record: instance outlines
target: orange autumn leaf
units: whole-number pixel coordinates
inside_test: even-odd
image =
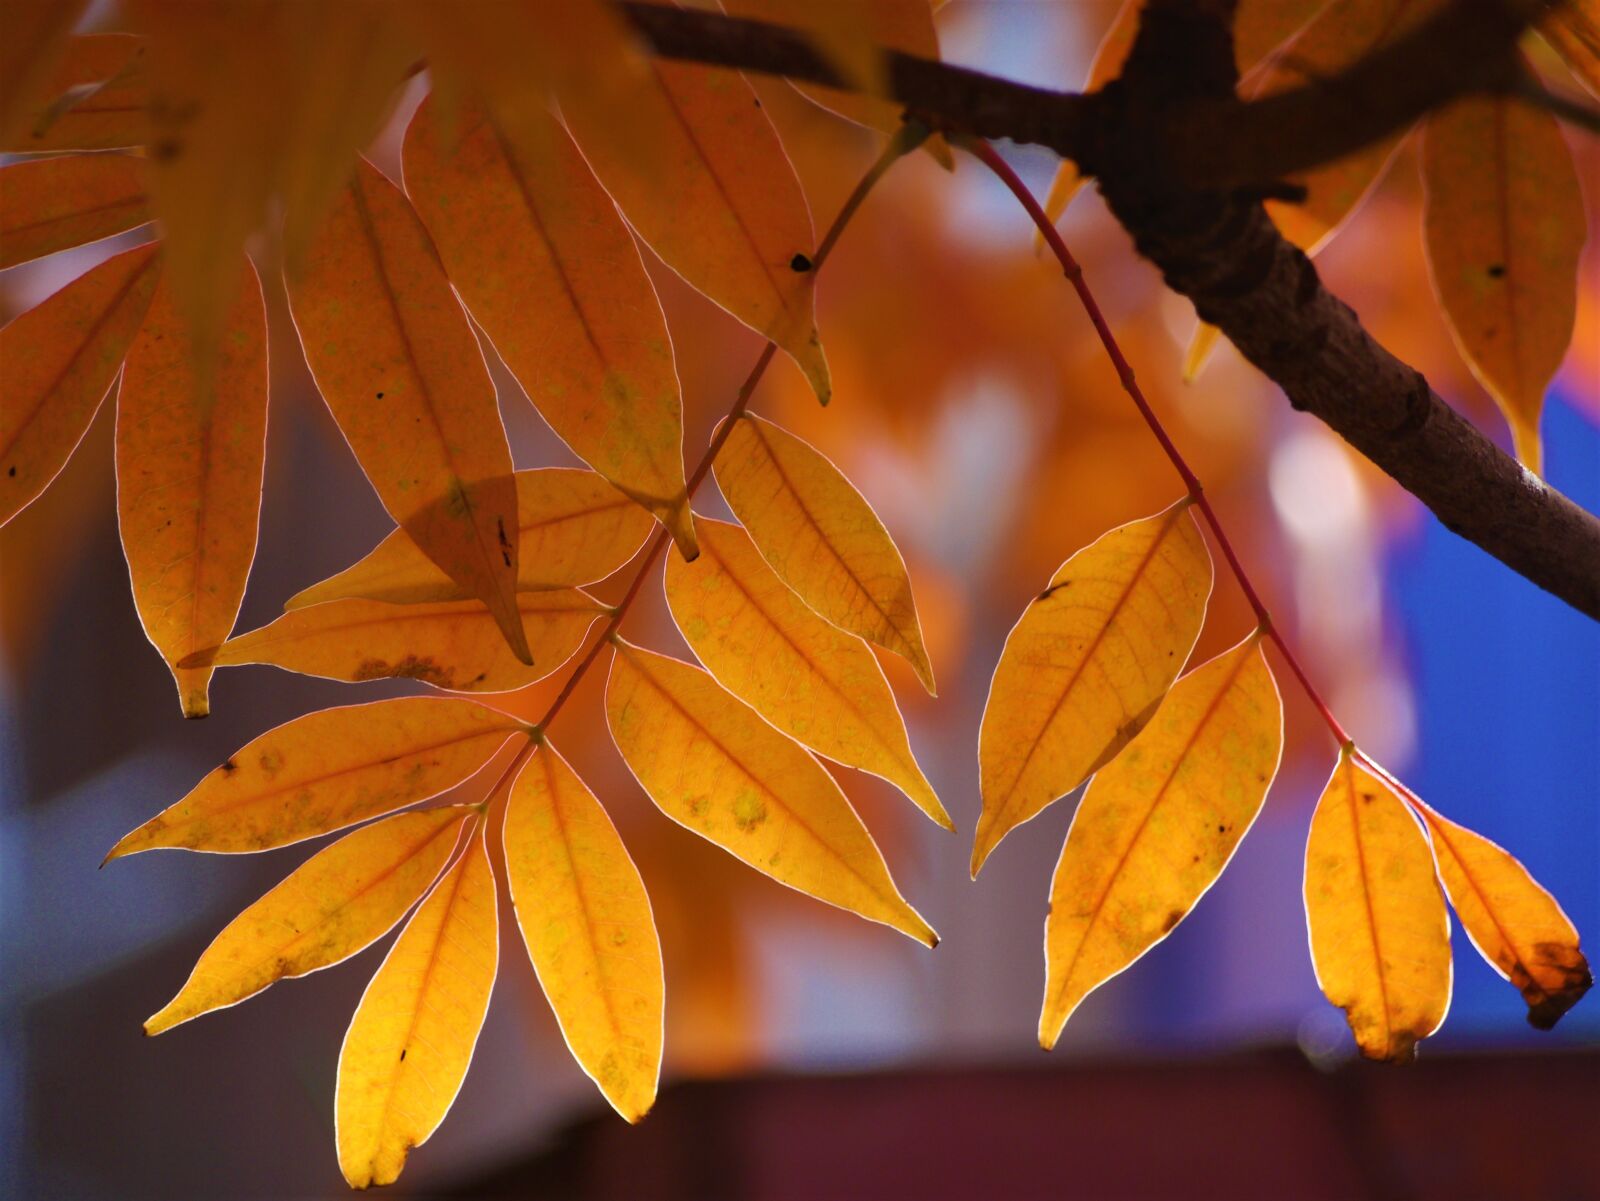
[[[568,468],[544,468],[518,471],[515,476],[518,499],[519,591],[539,591],[581,586],[608,577],[635,556],[654,524],[648,515],[594,472]],[[424,556],[403,530],[395,530],[358,563],[292,596],[284,605],[287,611],[335,599],[365,599],[405,604],[466,599],[465,591]]]
[[[317,711],[285,723],[251,741],[206,776],[188,795],[119,840],[106,860],[162,847],[225,853],[262,851],[328,833],[438,795],[472,777],[518,731],[526,728],[520,720],[459,698],[408,697]]]
[[[12,132],[0,142],[0,149],[10,152],[117,149],[144,145],[149,139],[148,88],[144,70],[145,42],[122,32],[69,37],[52,74],[29,89],[18,86],[16,93],[20,115]]]
[[[731,70],[652,59],[631,90],[625,121],[616,119],[615,104],[584,89],[562,95],[562,112],[592,168],[640,236],[672,268],[690,284],[793,357],[824,404],[832,391],[814,316],[815,239],[806,198],[778,136],[745,77]]]
[[[1416,819],[1395,791],[1344,749],[1312,817],[1306,853],[1304,894],[1313,964],[1320,987],[1331,1003],[1343,1009],[1363,1057],[1404,1062],[1414,1057],[1417,1042],[1433,1033],[1444,1020],[1451,996],[1452,972],[1448,915],[1436,876],[1433,854]]]
[[[336,1082],[335,1123],[339,1163],[346,1180],[355,1188],[392,1183],[400,1174],[410,1149],[425,1142],[448,1112],[466,1075],[485,1018],[498,969],[498,913],[495,881],[480,821],[462,855],[412,916],[364,993],[342,1044]]]
[[[761,418],[746,414],[735,422],[713,468],[722,494],[775,572],[819,614],[841,628],[903,657],[910,663],[931,695],[935,686],[903,557],[870,505],[831,461],[798,437]]]
[[[1084,996],[1135,962],[1173,930],[1217,880],[1258,815],[1278,766],[1282,747],[1282,707],[1257,633],[1180,679],[1145,730],[1093,779],[1074,817],[1054,875],[1045,938],[1047,981],[1039,1029],[1040,1044],[1049,1050]]]
[[[1578,932],[1557,902],[1512,855],[1481,835],[1447,819],[1419,800],[1413,806],[1428,828],[1439,873],[1457,915],[1474,946],[1489,963],[1518,989],[1528,1006],[1528,1020],[1536,1029],[1549,1030],[1582,998],[1594,982],[1590,966],[1581,951]]]
[[[1600,97],[1600,0],[1564,0],[1564,3],[1544,7],[1535,21],[1537,29],[1552,45],[1572,72],[1593,95]]]
[[[510,451],[482,353],[427,234],[403,193],[363,159],[353,181],[340,197],[307,250],[304,275],[288,284],[291,307],[306,359],[327,404],[387,510],[423,552],[453,580],[488,606],[516,657],[528,663],[530,652],[515,600],[519,549],[514,536],[517,503]]]
[[[182,660],[182,667],[269,664],[291,671],[354,683],[389,678],[416,679],[448,691],[503,692],[533,683],[555,671],[577,650],[593,621],[609,612],[609,607],[575,588],[517,594],[517,616],[525,630],[531,658],[525,663],[510,652],[498,622],[478,600],[399,605],[356,599],[330,601],[289,611],[272,622]]]
[[[0,361],[5,364],[6,382],[0,397],[0,526],[9,521],[56,477],[82,438],[118,372],[154,294],[160,269],[156,245],[150,244],[122,252],[89,271],[0,329]]]
[[[1214,576],[1210,556],[1186,499],[1158,514],[1114,529],[1068,559],[1014,625],[994,673],[979,735],[980,788],[983,804],[972,855],[973,876],[1005,835],[1072,791],[1126,746],[1145,726],[1187,661],[1201,629]]]
[[[105,154],[55,157],[21,162],[0,169],[0,269],[128,231],[150,220],[145,195],[145,161],[132,156]]]
[[[424,101],[407,130],[404,153],[407,188],[463,300],[552,428],[580,457],[664,522],[686,554],[695,553],[682,456],[681,402],[671,340],[654,290],[628,229],[566,132],[548,114],[504,125],[473,106],[442,114],[432,97]]]
[[[675,621],[695,654],[720,683],[787,734],[834,761],[875,774],[894,784],[943,828],[954,829],[951,819],[912,755],[903,721],[878,661],[864,642],[823,620],[773,573],[743,528],[701,518],[701,556],[692,563],[671,559],[666,570],[666,594]]]
[[[0,91],[0,141],[9,144],[26,118],[30,93],[39,91],[53,75],[62,55],[67,35],[87,4],[87,0],[7,0],[0,8],[0,77],[6,84]]]
[[[254,267],[246,260],[242,285],[223,329],[217,360],[203,382],[195,373],[187,331],[163,282],[127,355],[117,406],[116,451],[119,527],[136,606],[145,632],[174,673],[185,717],[206,717],[211,668],[187,669],[176,667],[187,655],[225,640],[237,617],[256,547],[264,458],[268,392],[266,313]]]
[[[1095,51],[1081,91],[1096,92],[1120,74],[1137,35],[1144,0],[1124,0]],[[1051,183],[1043,207],[1051,223],[1058,222],[1086,181],[1072,159],[1063,159]]]
[[[1579,259],[1587,233],[1586,211],[1572,155],[1554,116],[1510,97],[1470,97],[1429,116],[1424,137],[1425,226],[1427,257],[1434,288],[1461,355],[1508,419],[1519,460],[1535,472],[1542,470],[1539,425],[1545,390],[1564,356],[1574,328]]]
[[[1203,322],[1197,322],[1195,330],[1185,351],[1181,369],[1181,377],[1185,383],[1192,383],[1197,379],[1212,355],[1221,336],[1221,329]]]
[[[540,982],[573,1055],[618,1113],[631,1123],[642,1118],[655,1101],[663,1048],[664,979],[659,937],[643,881],[604,808],[570,766],[546,740],[522,769],[511,791],[503,830],[506,876],[519,927]]]
[[[668,817],[791,888],[899,931],[928,946],[937,944],[937,935],[901,895],[873,838],[834,780],[804,748],[775,729],[698,668],[619,641],[606,690],[607,721],[614,741],[641,787]]]
[[[145,1033],[153,1036],[212,1010],[239,1003],[283,978],[294,978],[336,964],[364,949],[392,928],[434,880],[445,863],[471,810],[458,805],[395,815],[349,834],[317,853],[225,927],[200,958],[186,983],[173,1000],[145,1022]]]

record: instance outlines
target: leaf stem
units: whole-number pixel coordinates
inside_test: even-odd
[[[1272,642],[1342,748],[1352,746],[1352,740],[1313,684],[1273,621],[1243,566],[1204,491],[1203,485],[1181,454],[1141,390],[1133,370],[1121,350],[1077,262],[1058,231],[1021,179],[986,140],[962,137],[954,140],[988,167],[1015,196],[1035,224],[1074,289],[1114,367],[1122,385],[1192,496],[1265,634]]]

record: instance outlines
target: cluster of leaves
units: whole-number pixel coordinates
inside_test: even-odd
[[[473,6],[243,3],[221,15],[182,0],[137,0],[128,7],[139,33],[66,37],[79,5],[8,5],[4,42],[23,70],[0,115],[0,149],[36,155],[0,169],[0,267],[160,222],[162,237],[109,257],[0,331],[7,377],[0,421],[0,522],[12,518],[54,478],[115,386],[118,513],[138,611],[191,716],[204,715],[215,667],[255,662],[345,681],[408,677],[452,693],[516,690],[559,669],[606,623],[538,726],[460,696],[419,696],[314,712],[256,738],[111,851],[261,852],[350,828],[224,928],[174,999],[145,1024],[152,1034],[351,956],[405,922],[359,1005],[340,1056],[336,1104],[339,1163],[352,1185],[390,1182],[445,1115],[467,1070],[498,968],[497,883],[488,843],[498,829],[507,888],[528,953],[576,1060],[630,1122],[653,1104],[662,1055],[663,968],[645,886],[602,805],[551,743],[547,728],[579,675],[610,652],[606,721],[622,758],[663,813],[781,883],[934,945],[937,936],[896,887],[881,851],[817,755],[886,778],[940,826],[954,826],[917,763],[874,648],[904,657],[931,694],[934,679],[902,554],[864,498],[826,456],[745,407],[764,364],[782,348],[826,403],[829,377],[812,314],[819,245],[801,187],[752,86],[735,72],[642,57],[603,0]],[[1183,674],[1204,622],[1214,569],[1195,511],[1221,530],[1197,490],[1158,515],[1117,528],[1069,559],[1017,622],[997,667],[979,739],[983,804],[972,871],[1007,833],[1089,779],[1052,888],[1041,1042],[1050,1046],[1081,999],[1167,935],[1218,877],[1263,804],[1281,754],[1281,709],[1259,627],[1231,650]],[[1473,940],[1548,1025],[1581,996],[1590,978],[1570,921],[1512,857],[1434,812],[1346,742],[1311,827],[1306,896],[1318,977],[1370,1056],[1401,1059],[1444,1018],[1451,973],[1442,882]],[[267,627],[230,637],[255,551],[268,391],[265,306],[245,240],[263,228],[281,232],[281,262],[299,344],[325,401],[397,528],[362,560],[293,597]],[[1447,308],[1471,360],[1530,426],[1524,385],[1540,390],[1554,363],[1528,349],[1555,329],[1547,298],[1576,252],[1547,147],[1520,131],[1490,200],[1456,195],[1434,270],[1459,251],[1501,290]],[[697,470],[687,473],[672,340],[634,239],[770,343]],[[739,0],[728,9],[805,28],[863,95],[805,88],[817,101],[873,128],[899,129],[895,106],[872,94],[882,44],[936,58],[937,38],[926,0],[815,7],[784,0]],[[591,469],[515,469],[471,315],[551,427]],[[673,618],[704,669],[622,641],[616,626],[670,539],[665,588]],[[419,59],[434,83],[405,133],[403,188],[359,156]],[[1330,233],[1389,159],[1388,147],[1356,185],[1308,179],[1312,201],[1292,219]],[[1243,40],[1265,55],[1323,6],[1261,5]],[[1543,240],[1536,262],[1461,233],[1531,218],[1536,199]],[[711,469],[738,525],[696,516],[690,497]],[[636,559],[650,541],[626,598],[610,607],[584,590]],[[503,760],[477,804],[430,803]],[[1334,0],[1292,47],[1341,13],[1384,6]],[[1484,346],[1502,332],[1515,349],[1507,377]],[[1480,115],[1455,153],[1484,154]],[[898,134],[883,163],[916,142]]]
[[[1429,270],[1441,310],[1463,359],[1506,417],[1519,460],[1536,473],[1542,470],[1540,423],[1544,394],[1571,341],[1575,319],[1579,261],[1588,223],[1576,165],[1554,115],[1508,93],[1468,96],[1421,121],[1425,245]],[[1439,12],[1444,0],[1242,0],[1236,22],[1235,46],[1242,97],[1262,97],[1334,76]],[[1268,203],[1268,211],[1286,238],[1313,256],[1329,243],[1380,181],[1414,130],[1404,129],[1366,148],[1286,181],[1306,189],[1303,201]],[[1554,52],[1576,80],[1600,97],[1600,6],[1589,0],[1547,6],[1530,49]],[[1145,0],[1126,0],[1094,56],[1086,86],[1098,88],[1118,76],[1133,44]],[[1052,184],[1045,210],[1059,219],[1084,182],[1072,164],[1065,163]],[[1200,324],[1186,353],[1185,372],[1191,378],[1203,368],[1220,334],[1214,327]]]

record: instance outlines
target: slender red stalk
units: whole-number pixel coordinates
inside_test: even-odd
[[[1123,386],[1193,498],[1258,621],[1340,745],[1352,745],[1351,739],[1321,696],[1275,625],[1247,574],[1204,491],[1203,484],[1188,465],[1140,389],[1133,370],[1121,350],[1085,280],[1084,273],[1057,230],[1021,179],[988,142],[978,139],[961,139],[959,143],[977,157],[1006,185],[1030,216],[1074,289],[1112,363]]]

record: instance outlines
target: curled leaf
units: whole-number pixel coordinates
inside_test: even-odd
[[[341,1048],[335,1097],[335,1128],[340,1167],[347,1181],[355,1188],[392,1183],[402,1171],[409,1149],[426,1141],[447,1114],[464,1080],[485,1018],[498,967],[498,916],[494,877],[481,829],[470,836],[468,847],[411,918],[364,993]]]
[[[1074,789],[1138,735],[1182,670],[1200,632],[1213,579],[1212,562],[1186,499],[1156,515],[1116,528],[1068,559],[1023,613],[1009,635],[994,674],[980,732],[979,755],[982,807],[970,867],[974,876],[1004,836]]]
[[[1435,873],[1434,857],[1419,825],[1398,795],[1345,749],[1342,753],[1313,816],[1307,845],[1304,892],[1313,964],[1320,987],[1330,1002],[1344,1010],[1361,1053],[1368,1058],[1402,1062],[1413,1059],[1417,1042],[1436,1031],[1448,1009],[1453,984],[1448,915]]]
[[[315,837],[438,795],[471,777],[524,725],[514,717],[456,698],[408,697],[318,711],[283,724],[248,743],[210,773],[185,797],[121,839],[106,860],[161,847],[230,853],[265,850]]]
[[[662,1058],[664,982],[659,938],[642,879],[605,810],[567,762],[545,741],[520,772],[509,798],[504,828],[506,873],[519,927],[542,986],[573,1055],[617,1111],[629,1122],[639,1121],[654,1103]]]
[[[395,815],[344,837],[316,854],[233,920],[205,950],[178,996],[145,1022],[145,1034],[155,1035],[209,1011],[238,1003],[280,979],[301,976],[344,960],[368,946],[393,927],[433,881],[445,863],[470,812],[465,807],[449,807]]]
[[[667,816],[787,886],[897,930],[932,947],[938,936],[900,894],[872,837],[836,783],[810,754],[720,687],[708,673],[668,657],[619,642],[607,688],[607,719],[613,739],[640,785]]]
[[[906,658],[930,693],[936,690],[903,557],[871,506],[832,462],[800,438],[763,419],[748,415],[737,420],[715,462],[716,480],[730,506],[776,574],[822,616],[844,630]]]
[[[1256,634],[1180,679],[1145,730],[1093,779],[1073,819],[1054,876],[1045,935],[1047,979],[1039,1030],[1040,1043],[1048,1050],[1084,997],[1163,940],[1216,882],[1258,814],[1279,764],[1282,741],[1281,701]]]

